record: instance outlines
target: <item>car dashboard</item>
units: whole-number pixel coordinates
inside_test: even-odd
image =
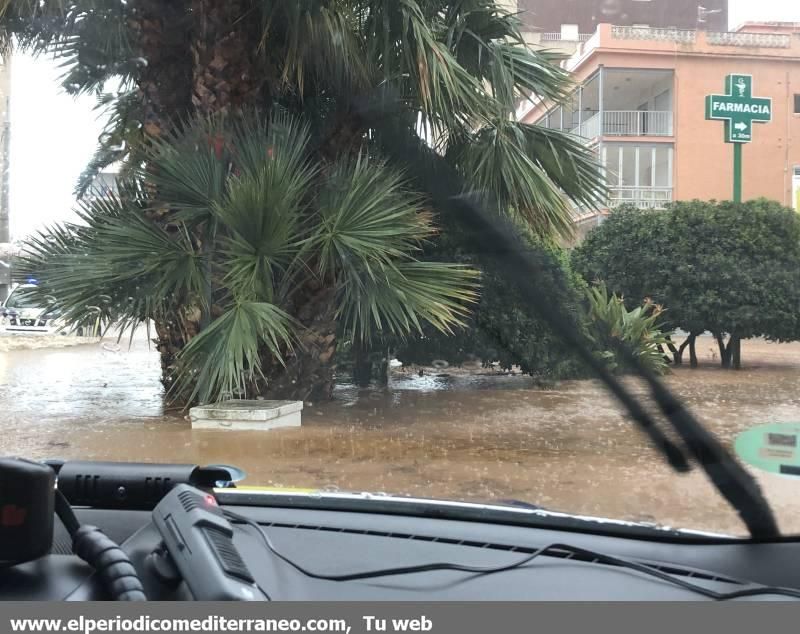
[[[800,542],[759,543],[729,539],[660,537],[654,530],[652,538],[558,528],[492,522],[348,510],[248,504],[246,496],[220,494],[220,506],[258,524],[282,555],[319,577],[370,570],[451,562],[466,566],[505,567],[548,545],[562,544],[629,560],[680,580],[722,593],[737,592],[752,583],[800,589],[800,574],[793,562],[800,558]],[[556,547],[523,566],[489,574],[439,570],[351,581],[334,581],[307,576],[271,552],[251,524],[234,524],[233,542],[259,586],[271,600],[288,601],[619,601],[681,601],[708,600],[706,596],[658,578]],[[92,569],[71,553],[71,539],[62,525],[57,522],[52,551],[43,558],[0,571],[0,600],[103,600],[108,598]],[[75,511],[81,522],[96,525],[124,548],[139,573],[148,600],[189,600],[193,597],[181,580],[168,584],[153,567],[150,557],[162,541],[148,511],[79,509]],[[787,600],[786,595],[762,594],[740,600]]]

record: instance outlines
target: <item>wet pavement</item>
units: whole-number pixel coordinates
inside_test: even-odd
[[[741,534],[744,527],[699,471],[679,476],[668,468],[600,385],[593,381],[571,381],[543,390],[525,376],[477,376],[462,369],[437,368],[436,375],[396,372],[388,390],[363,390],[341,385],[335,402],[305,406],[302,428],[266,432],[192,431],[182,412],[163,412],[158,356],[141,337],[130,346],[109,341],[58,349],[0,351],[0,453],[37,457],[236,464],[248,473],[246,484],[385,492],[476,501],[523,499],[552,509]],[[761,423],[800,421],[800,344],[743,343],[743,371],[723,371],[713,366],[713,341],[703,338],[697,349],[704,367],[674,371],[666,380],[729,447],[738,432]],[[754,471],[775,510],[784,531],[800,533],[799,480]]]

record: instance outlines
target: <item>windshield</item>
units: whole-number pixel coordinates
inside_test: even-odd
[[[0,21],[10,51],[0,67],[3,137],[0,156],[0,300],[15,282],[38,281],[10,294],[8,308],[50,306],[67,326],[53,331],[5,318],[0,329],[0,454],[47,458],[234,465],[247,475],[240,485],[277,489],[373,493],[529,508],[742,536],[775,519],[782,534],[800,534],[797,498],[800,449],[800,10],[790,3],[708,0],[701,3],[520,0],[298,3],[242,1],[219,3],[207,14],[182,3],[97,3],[45,0],[10,4]]]
[[[9,296],[5,303],[6,308],[15,310],[31,308],[41,308],[41,305],[37,299],[31,294],[26,292],[26,288],[21,287],[14,290]]]

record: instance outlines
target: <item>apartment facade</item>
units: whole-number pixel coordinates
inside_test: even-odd
[[[583,42],[564,65],[574,76],[578,87],[567,104],[525,104],[518,114],[524,120],[575,134],[596,151],[605,171],[609,187],[608,207],[602,211],[575,210],[579,226],[587,228],[600,221],[607,210],[626,202],[642,207],[658,208],[675,199],[731,199],[733,186],[733,144],[725,143],[723,123],[705,119],[705,96],[723,93],[728,74],[751,75],[753,96],[772,99],[772,121],[753,125],[753,141],[743,146],[743,199],[768,197],[800,210],[800,24],[775,23],[761,24],[750,23],[733,32],[624,26],[601,24],[591,38]]]

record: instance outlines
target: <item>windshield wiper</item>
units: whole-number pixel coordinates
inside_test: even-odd
[[[652,398],[676,434],[683,440],[684,448],[675,445],[658,427],[638,398],[623,385],[593,353],[587,339],[556,299],[562,295],[550,281],[545,268],[548,264],[541,255],[522,242],[508,221],[497,215],[490,215],[481,208],[473,197],[460,196],[460,206],[464,220],[472,224],[474,245],[479,251],[488,244],[498,257],[502,269],[518,290],[548,324],[600,378],[628,410],[631,415],[676,470],[685,471],[688,467],[687,453],[699,463],[719,492],[735,509],[753,537],[767,539],[779,537],[780,533],[772,512],[756,481],[733,457],[730,453],[689,411],[652,371],[647,368],[622,341],[616,342],[616,352],[648,384]]]
[[[374,101],[363,101],[354,107],[377,133],[384,151],[391,158],[401,158],[404,165],[413,166],[411,175],[433,199],[434,207],[443,212],[443,221],[465,230],[465,236],[476,254],[493,256],[504,273],[516,286],[537,313],[587,365],[626,408],[632,418],[676,471],[688,472],[690,457],[700,464],[717,490],[737,512],[753,538],[772,539],[779,537],[780,533],[772,511],[757,482],[733,457],[730,453],[688,410],[681,402],[622,342],[618,342],[618,352],[627,363],[648,384],[652,398],[676,435],[683,441],[683,446],[676,444],[662,431],[639,398],[624,386],[592,352],[591,344],[570,315],[558,302],[563,277],[541,253],[522,241],[512,224],[502,213],[488,213],[486,193],[464,194],[468,189],[462,179],[446,161],[419,138],[393,120],[391,100],[385,94]],[[551,283],[549,274],[553,274],[559,282]]]

